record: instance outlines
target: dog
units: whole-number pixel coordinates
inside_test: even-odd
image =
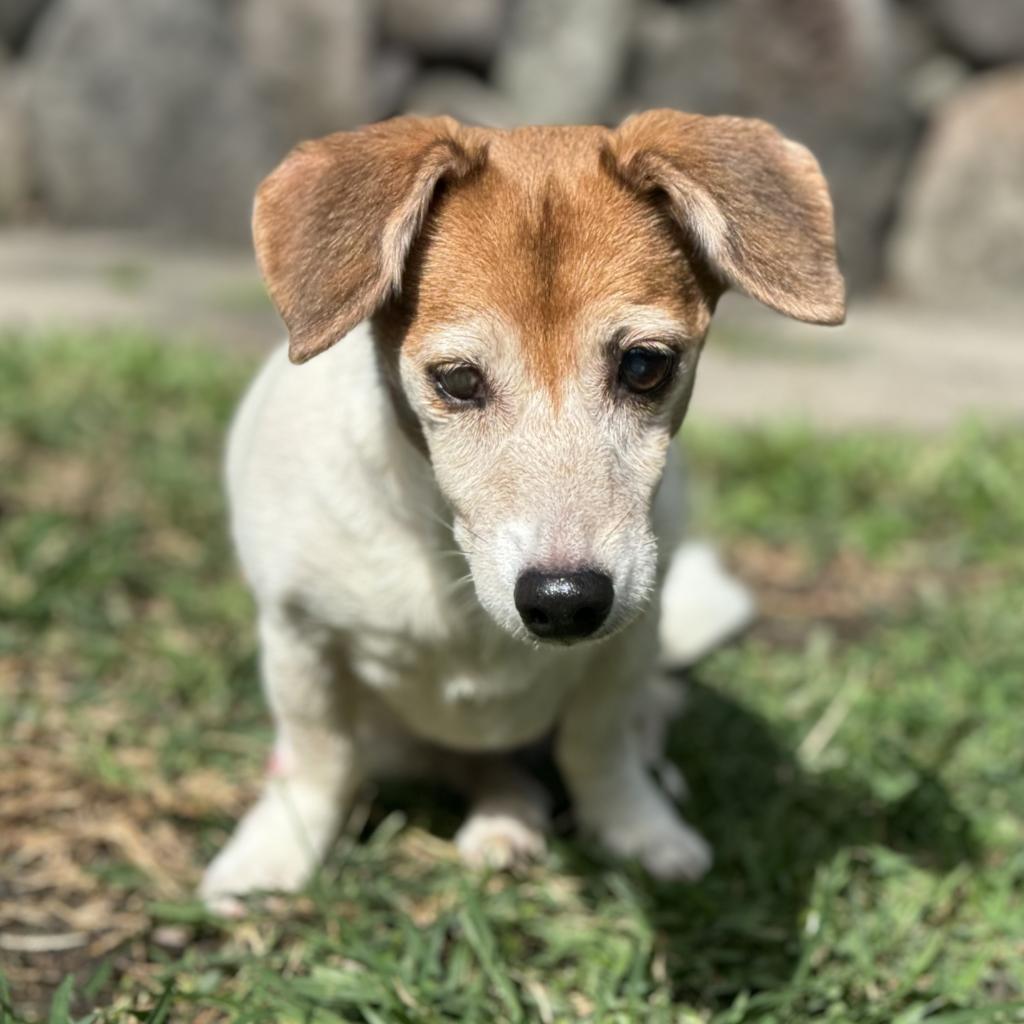
[[[248,892],[299,890],[327,852],[359,785],[368,778],[397,772],[443,780],[467,793],[471,810],[455,841],[467,861],[502,867],[543,853],[547,795],[509,753],[548,736],[579,827],[615,855],[635,859],[658,879],[697,879],[709,867],[712,853],[651,774],[668,708],[658,687],[659,646],[692,652],[735,628],[750,613],[744,592],[707,554],[682,545],[682,475],[668,451],[686,411],[710,318],[723,291],[734,287],[787,316],[824,325],[843,322],[845,305],[828,188],[812,154],[762,121],[657,110],[631,116],[618,127],[529,127],[497,131],[438,118],[402,117],[302,144],[260,185],[253,209],[256,259],[290,340],[270,359],[244,399],[229,435],[227,473],[234,539],[257,604],[262,678],[277,730],[267,788],[206,872],[200,891],[211,905],[230,909]],[[667,573],[669,583],[660,620],[658,590]]]

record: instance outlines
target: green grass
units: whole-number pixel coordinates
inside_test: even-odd
[[[766,619],[745,640],[715,655],[692,676],[690,709],[673,733],[672,749],[693,790],[686,813],[716,845],[716,868],[699,886],[653,885],[634,868],[607,860],[562,829],[546,863],[515,878],[467,875],[441,840],[458,822],[452,799],[418,788],[385,791],[363,808],[361,838],[345,837],[305,897],[268,904],[249,922],[212,920],[188,894],[256,784],[270,734],[256,679],[251,605],[234,569],[223,521],[218,459],[227,418],[252,365],[236,358],[132,337],[4,339],[0,344],[0,977],[0,1021],[412,1021],[897,1022],[1024,1021],[1024,441],[1018,432],[966,427],[945,438],[822,437],[800,430],[683,432],[701,484],[698,515],[763,589]],[[77,947],[24,952],[21,937],[78,932]]]

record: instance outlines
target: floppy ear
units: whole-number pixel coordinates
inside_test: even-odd
[[[338,133],[297,146],[258,188],[253,213],[253,233],[257,260],[271,296],[290,333],[290,360],[300,363],[327,349],[378,308],[399,287],[406,257],[423,221],[438,183],[444,178],[457,179],[482,166],[486,156],[485,146],[464,142],[462,127],[451,118],[401,117],[356,131]]]
[[[825,324],[841,324],[845,315],[845,288],[837,266],[832,206],[826,184],[816,159],[805,147],[786,138],[764,121],[737,117],[706,117],[667,110],[655,110],[629,117],[612,135],[611,155],[616,172],[639,191],[665,193],[676,221],[689,233],[708,262],[725,284],[734,286],[767,305],[796,319]]]

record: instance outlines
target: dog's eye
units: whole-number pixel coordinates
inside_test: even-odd
[[[436,388],[443,398],[456,405],[482,404],[486,396],[486,386],[481,372],[473,366],[461,364],[437,367],[432,371]]]
[[[663,350],[647,347],[634,347],[627,350],[622,356],[619,367],[619,382],[634,393],[645,394],[654,392],[666,382],[674,369],[675,361],[674,355]]]

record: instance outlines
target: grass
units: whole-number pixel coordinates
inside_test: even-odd
[[[700,484],[699,516],[762,595],[763,621],[745,640],[709,659],[690,679],[691,702],[671,741],[693,791],[687,814],[716,845],[717,866],[700,886],[653,885],[633,867],[608,861],[561,829],[547,862],[515,878],[465,874],[446,841],[459,819],[451,798],[415,787],[375,794],[306,895],[268,902],[247,922],[212,920],[191,897],[199,873],[255,790],[270,734],[256,679],[251,605],[234,569],[223,522],[218,460],[226,420],[252,365],[235,357],[121,336],[8,338],[0,342],[0,1006],[0,1021],[294,1022],[591,1021],[715,1022],[987,1022],[1024,1020],[1024,549],[1024,437],[971,427],[931,440],[862,435],[826,439],[801,430],[684,432]]]

